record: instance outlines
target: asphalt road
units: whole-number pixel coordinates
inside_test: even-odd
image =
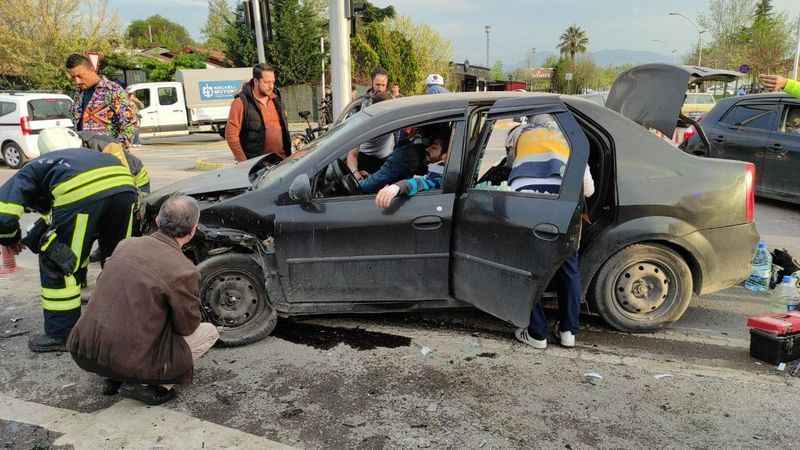
[[[658,448],[796,448],[796,418],[800,416],[800,379],[749,358],[745,317],[764,312],[765,298],[738,287],[695,299],[683,319],[666,331],[641,336],[612,331],[596,318],[586,317],[576,350],[566,350],[554,345],[542,352],[517,344],[507,324],[475,311],[357,317],[323,317],[297,322],[282,320],[272,337],[244,348],[214,349],[196,366],[194,385],[182,388],[177,400],[160,408],[147,408],[99,394],[101,380],[78,369],[68,355],[32,354],[27,351],[25,333],[41,331],[36,260],[28,253],[19,257],[20,273],[0,280],[0,397],[12,406],[0,408],[0,445],[27,449],[37,445],[73,445],[77,448],[150,448],[174,441],[182,432],[197,437],[201,431],[231,437],[217,446],[265,447],[252,439],[265,438],[292,446],[311,448]],[[231,163],[230,153],[220,139],[211,135],[151,142],[136,152],[149,168],[155,188],[198,172],[193,169],[198,158]],[[757,226],[770,246],[780,246],[800,256],[800,212],[796,206],[773,202],[758,202]],[[79,433],[63,424],[77,417],[95,424],[94,432]],[[1,168],[0,183],[14,172]],[[182,422],[195,428],[178,427]]]

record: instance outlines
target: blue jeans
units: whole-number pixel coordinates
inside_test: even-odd
[[[558,298],[559,320],[559,332],[569,331],[576,335],[579,328],[579,318],[581,298],[581,279],[578,254],[576,253],[566,259],[555,275],[555,279]],[[542,340],[547,338],[547,320],[541,301],[533,306],[528,330],[533,339]]]

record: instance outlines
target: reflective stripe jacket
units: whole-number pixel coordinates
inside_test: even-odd
[[[137,192],[133,177],[114,155],[93,152],[82,149],[70,149],[52,152],[31,161],[0,187],[0,244],[5,245],[14,244],[20,240],[19,220],[26,208],[44,214],[52,210],[71,206],[82,201],[102,199],[120,192]]]
[[[784,89],[787,94],[800,98],[800,81],[789,79]]]

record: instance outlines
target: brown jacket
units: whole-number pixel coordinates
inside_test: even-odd
[[[120,243],[100,274],[91,300],[68,338],[67,347],[77,364],[85,370],[123,381],[132,381],[152,384],[171,383],[191,383],[193,364],[191,351],[183,338],[196,330],[200,322],[199,273],[194,264],[182,254],[175,240],[161,233],[150,236],[129,239]]]

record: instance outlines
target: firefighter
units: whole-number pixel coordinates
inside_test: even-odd
[[[110,256],[117,244],[131,234],[132,222],[132,211],[137,199],[137,191],[131,172],[114,156],[81,148],[82,141],[73,130],[54,128],[41,131],[38,141],[41,156],[31,161],[0,187],[0,243],[18,253],[25,247],[39,255],[42,306],[44,311],[44,334],[34,335],[29,339],[29,348],[34,352],[65,351],[66,338],[80,316],[80,288],[86,284],[86,271],[89,253],[95,240],[98,240],[103,256]],[[45,215],[37,222],[22,239],[19,221],[26,209]],[[54,148],[66,148],[65,150],[49,151]]]

